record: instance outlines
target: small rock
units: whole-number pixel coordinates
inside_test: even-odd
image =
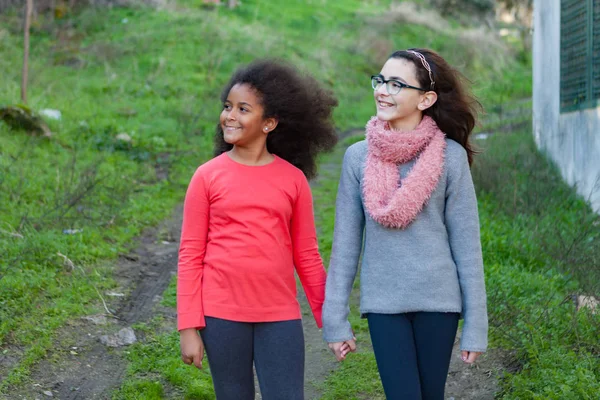
[[[579,311],[583,308],[587,308],[592,310],[592,314],[596,314],[600,305],[600,301],[595,297],[594,296],[582,295],[578,295],[576,301],[577,307],[577,311]]]
[[[138,341],[132,328],[128,327],[122,329],[113,335],[104,335],[100,337],[100,342],[109,347],[118,347],[130,345]]]
[[[116,135],[116,139],[122,141],[130,143],[132,139],[130,135],[126,133],[120,133]]]
[[[49,397],[53,397],[53,393],[50,391],[43,391],[43,394]]]
[[[106,316],[102,315],[93,315],[89,316],[85,316],[81,318],[88,321],[89,321],[96,325],[106,325],[108,322]]]
[[[51,109],[43,109],[39,111],[40,116],[41,115],[55,120],[60,120],[62,115],[61,116],[61,112],[59,110]]]
[[[107,292],[106,294],[107,296],[116,297],[124,297],[125,295],[126,294],[115,292],[114,292],[110,291],[112,292]]]

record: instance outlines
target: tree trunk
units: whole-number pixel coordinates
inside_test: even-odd
[[[27,94],[28,71],[29,49],[29,34],[33,9],[33,0],[27,0],[26,7],[24,34],[24,49],[23,68],[22,73],[21,96],[21,100],[23,104],[27,103]]]

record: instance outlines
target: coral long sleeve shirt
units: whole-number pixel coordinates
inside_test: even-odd
[[[305,177],[298,168],[277,156],[272,163],[262,166],[247,166],[234,161],[225,153],[198,167],[191,181],[186,194],[179,256],[177,290],[178,330],[192,328],[201,329],[205,326],[205,316],[243,322],[269,322],[302,318],[297,298],[295,270],[298,274],[318,327],[322,326],[321,315],[324,298],[326,275],[318,249],[314,220],[311,190]]]

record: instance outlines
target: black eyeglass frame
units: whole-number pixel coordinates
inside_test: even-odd
[[[374,83],[375,83],[375,79],[377,78],[381,80],[381,84],[385,84],[386,85],[386,89],[389,94],[392,95],[398,94],[403,88],[408,88],[427,92],[428,90],[421,88],[409,85],[394,79],[385,80],[383,76],[380,74],[376,74],[378,75],[372,75],[371,77],[371,81],[373,90],[377,90]],[[393,82],[399,85],[400,89],[395,93],[391,93],[389,89],[388,82]]]

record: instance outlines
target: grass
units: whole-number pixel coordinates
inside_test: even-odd
[[[62,111],[62,120],[48,122],[55,135],[50,140],[26,136],[0,123],[0,351],[19,360],[3,373],[0,394],[26,382],[32,366],[51,350],[55,334],[69,319],[103,310],[98,294],[115,287],[110,260],[128,251],[143,228],[158,223],[181,201],[192,170],[210,156],[212,135],[219,110],[218,92],[236,67],[257,57],[283,57],[315,76],[333,90],[341,103],[334,116],[340,130],[363,126],[373,111],[368,78],[394,49],[410,47],[433,47],[472,79],[476,94],[488,109],[531,94],[530,66],[513,58],[511,51],[487,53],[471,43],[466,51],[459,31],[442,36],[422,26],[404,23],[376,23],[390,1],[324,0],[282,2],[249,0],[236,10],[200,8],[198,1],[181,1],[174,9],[159,11],[143,8],[86,9],[53,22],[39,18],[32,29],[29,105],[35,109],[52,108]],[[503,197],[514,190],[480,194],[489,283],[504,289],[499,300],[516,293],[513,285],[528,271],[526,298],[540,296],[534,283],[543,278],[542,285],[562,294],[578,288],[573,280],[562,281],[557,269],[532,271],[532,266],[549,262],[538,254],[548,247],[528,237],[518,236],[525,243],[537,243],[524,250],[513,250],[516,239],[502,244],[502,238],[536,226],[537,213],[517,224],[509,210],[499,221],[497,215],[509,202]],[[129,350],[129,375],[114,398],[164,398],[175,394],[188,398],[211,398],[208,373],[195,375],[179,361],[175,334],[148,334],[145,341]],[[0,16],[0,105],[18,103],[21,49],[20,16],[7,14]],[[373,368],[365,368],[365,381],[355,386],[347,381],[354,371],[374,362],[367,352],[350,360],[328,382],[325,398],[351,398],[365,392],[377,397],[381,390]],[[332,169],[315,190],[321,249],[327,260],[331,246],[333,209],[337,178]],[[556,353],[579,360],[582,377],[593,373],[578,347]],[[538,364],[528,364],[511,380],[530,376],[541,380]],[[579,225],[576,211],[558,216],[571,222],[565,235]],[[366,323],[354,314],[352,322],[358,335],[366,335]],[[497,156],[489,161],[495,167],[518,161]],[[165,296],[165,305],[174,306],[172,284]],[[338,153],[323,158],[322,163],[339,163]],[[519,194],[531,184],[519,175]],[[510,279],[502,276],[507,264],[515,267]],[[497,339],[504,345],[522,345],[508,339]],[[550,231],[553,219],[548,215],[544,226]],[[584,204],[575,202],[576,210],[583,210]],[[124,132],[132,140],[120,140]],[[528,352],[524,359],[536,359]]]
[[[209,400],[215,399],[208,361],[204,359],[202,371],[186,365],[181,360],[179,350],[179,334],[172,328],[169,333],[156,333],[163,322],[158,316],[148,324],[136,326],[138,330],[145,333],[145,338],[143,342],[136,343],[127,353],[127,358],[130,362],[128,372],[131,378],[125,380],[121,387],[113,396],[113,400],[124,399],[151,399],[178,398]]]
[[[502,390],[496,397],[504,399],[592,399],[600,392],[600,342],[600,316],[584,309],[578,313],[571,297],[575,294],[596,294],[600,293],[599,264],[600,218],[589,210],[589,205],[561,180],[556,168],[536,150],[530,129],[494,135],[478,144],[482,152],[477,159],[473,173],[478,193],[482,245],[484,254],[491,346],[515,352],[518,371],[501,377]],[[372,352],[352,355],[324,383],[324,399],[381,398],[382,390]],[[332,204],[335,200],[336,180],[329,179],[314,189],[316,203]],[[368,347],[367,325],[353,306],[351,323],[363,345]],[[322,208],[316,213],[322,229],[329,235],[333,228],[333,208]],[[329,239],[323,239],[325,254],[331,249]]]
[[[491,335],[495,346],[515,350],[522,367],[520,371],[504,378],[501,399],[594,399],[600,389],[600,342],[600,316],[587,309],[577,310],[572,297],[583,294],[597,296],[600,291],[600,218],[591,212],[589,205],[561,180],[557,169],[536,150],[530,129],[506,134],[495,135],[485,141],[481,163],[474,169],[474,177],[478,188],[488,294]]]
[[[346,399],[351,400],[369,399],[374,400],[384,400],[385,396],[379,378],[376,362],[372,353],[357,353],[342,363],[333,376],[323,385],[325,392],[321,399],[326,400]]]
[[[322,400],[347,399],[385,399],[378,373],[374,355],[370,350],[370,338],[368,332],[368,325],[365,319],[361,319],[357,301],[350,301],[351,312],[349,318],[356,337],[359,348],[359,353],[351,354],[340,366],[335,372],[331,374],[321,386],[323,393]],[[353,137],[349,137],[339,144],[335,152],[323,158],[321,165],[322,175],[319,179],[319,184],[313,187],[313,193],[315,204],[315,218],[319,231],[319,248],[326,266],[328,265],[331,252],[334,226],[335,206],[341,159],[346,148],[353,143],[365,137],[360,135]],[[358,290],[359,279],[357,278],[354,283],[355,294]],[[326,165],[335,167],[322,168]]]

